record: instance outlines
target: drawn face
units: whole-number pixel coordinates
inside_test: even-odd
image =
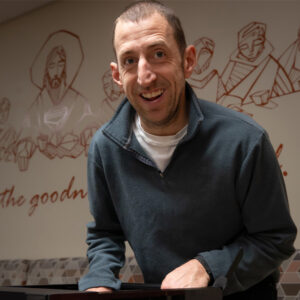
[[[112,102],[120,100],[121,97],[123,97],[123,93],[124,94],[119,85],[117,85],[114,81],[112,77],[111,71],[110,70],[106,72],[105,73],[102,79],[104,91],[110,101],[112,101]]]
[[[195,62],[195,48],[191,46],[187,48],[183,58],[181,56],[171,28],[165,19],[160,15],[155,13],[151,16],[136,23],[119,21],[116,27],[115,34],[115,46],[118,64],[114,63],[111,64],[112,72],[115,82],[121,86],[130,102],[140,116],[143,127],[150,132],[152,128],[172,128],[173,124],[185,118],[185,79],[191,75]]]
[[[201,52],[198,53],[198,61],[197,59],[198,64],[197,64],[195,69],[196,73],[200,74],[201,73],[207,69],[211,60],[212,56],[212,53],[207,49],[202,49]]]
[[[47,72],[49,81],[51,88],[57,88],[60,86],[63,79],[63,73],[65,69],[65,61],[64,59],[60,57],[58,53],[55,53],[49,62],[47,68]]]
[[[250,61],[254,61],[260,54],[263,50],[264,49],[265,37],[258,31],[260,30],[254,30],[247,35],[247,36],[242,38],[239,42],[238,49],[239,47],[239,54],[246,58],[246,59]]]

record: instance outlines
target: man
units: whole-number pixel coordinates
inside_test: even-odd
[[[292,254],[296,228],[290,216],[282,175],[274,152],[264,130],[251,119],[216,104],[197,99],[192,90],[184,81],[192,74],[196,61],[195,46],[186,46],[184,35],[179,21],[170,9],[154,1],[142,1],[132,5],[115,21],[114,44],[117,62],[111,64],[112,75],[116,83],[124,90],[126,97],[113,118],[96,133],[90,147],[88,161],[88,188],[90,207],[94,220],[88,226],[88,255],[90,266],[88,274],[80,280],[79,289],[102,292],[120,288],[118,273],[124,262],[124,239],[128,241],[144,274],[145,282],[161,284],[161,289],[197,287],[205,287],[227,272],[239,250],[243,247],[244,255],[238,267],[231,278],[225,291],[226,295],[237,294],[245,290],[250,294],[260,289],[260,295],[276,295],[275,279],[280,263]]]

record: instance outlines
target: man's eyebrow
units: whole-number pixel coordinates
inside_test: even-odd
[[[146,48],[151,49],[161,47],[166,47],[166,43],[163,41],[159,42],[156,42],[152,44],[151,44]]]
[[[120,53],[120,57],[122,57],[134,54],[136,52],[133,50],[128,50]]]
[[[147,45],[146,49],[150,49],[150,50],[154,48],[165,47],[166,47],[166,43],[163,41],[155,42],[151,44]],[[125,50],[125,51],[120,53],[120,57],[122,57],[135,54],[136,51],[134,50]]]

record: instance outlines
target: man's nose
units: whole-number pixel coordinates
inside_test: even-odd
[[[151,64],[144,58],[140,58],[138,63],[137,76],[137,81],[140,86],[145,88],[146,87],[147,87],[156,80],[156,75],[152,68]]]

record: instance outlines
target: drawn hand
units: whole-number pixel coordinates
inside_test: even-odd
[[[207,287],[209,282],[210,278],[208,274],[202,264],[196,259],[191,260],[172,271],[168,274],[166,276],[162,282],[161,289],[167,289],[186,288]]]
[[[98,293],[105,292],[112,292],[112,289],[111,288],[103,287],[96,287],[94,288],[90,288],[85,291],[90,292],[100,292]]]

